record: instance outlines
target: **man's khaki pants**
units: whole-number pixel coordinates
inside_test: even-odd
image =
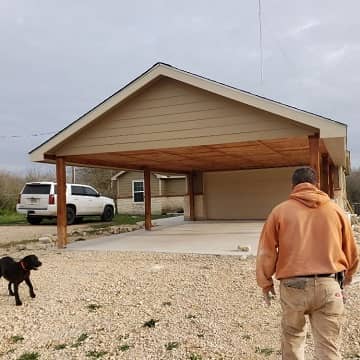
[[[283,313],[282,320],[282,359],[289,360],[295,359],[300,360],[304,359],[304,351],[306,334],[305,325],[305,315],[309,316],[315,347],[315,359],[322,360],[336,360],[341,359],[339,348],[340,333],[344,310],[343,300],[340,286],[334,278],[321,277],[311,278],[295,277],[297,278],[282,279],[280,282],[280,296]]]

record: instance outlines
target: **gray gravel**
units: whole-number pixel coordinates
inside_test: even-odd
[[[73,252],[50,250],[39,250],[35,252],[43,262],[43,267],[31,274],[37,298],[33,299],[29,297],[26,285],[22,283],[20,295],[24,305],[20,307],[15,307],[13,298],[7,296],[6,281],[0,280],[0,359],[18,359],[24,352],[36,352],[40,354],[39,359],[93,359],[103,354],[102,359],[280,359],[280,307],[278,301],[268,308],[263,304],[260,291],[256,285],[254,277],[255,259],[242,260],[236,257],[219,256],[110,252]],[[345,359],[354,359],[356,354],[360,357],[360,300],[358,283],[348,289],[347,317],[343,335],[343,351]],[[154,328],[144,327],[144,323],[152,319],[156,321]],[[10,254],[18,258],[25,256],[28,252],[19,252]],[[310,335],[308,353],[312,352],[312,341]]]

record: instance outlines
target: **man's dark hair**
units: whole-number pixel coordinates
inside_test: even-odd
[[[292,177],[292,182],[293,186],[295,186],[301,183],[307,182],[312,184],[315,185],[317,184],[317,177],[316,173],[313,168],[309,167],[302,167],[297,169],[296,169]]]

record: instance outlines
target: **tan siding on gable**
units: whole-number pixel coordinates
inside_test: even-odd
[[[71,155],[146,149],[213,144],[219,144],[227,142],[245,141],[302,136],[310,135],[314,132],[313,128],[298,125],[293,121],[233,101],[167,78],[162,78],[152,85],[145,89],[141,93],[102,116],[86,129],[82,131],[81,136],[74,136],[61,148],[57,150],[57,155]]]

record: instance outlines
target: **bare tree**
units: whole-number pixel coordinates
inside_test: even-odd
[[[347,186],[347,194],[348,198],[351,203],[360,202],[360,168],[356,168],[352,169],[351,174],[347,176],[346,180]]]
[[[38,168],[33,167],[35,168],[28,169],[28,170],[25,176],[25,182],[40,181],[56,181],[56,176],[55,167],[52,169],[41,170]]]
[[[117,211],[117,196],[116,189],[111,186],[111,178],[119,171],[106,169],[96,168],[76,168],[76,178],[78,183],[86,184],[90,185],[94,187],[103,195],[113,198],[116,206]]]
[[[14,211],[17,201],[18,196],[24,184],[24,179],[23,177],[6,172],[0,171],[0,212],[5,210],[10,211]]]

